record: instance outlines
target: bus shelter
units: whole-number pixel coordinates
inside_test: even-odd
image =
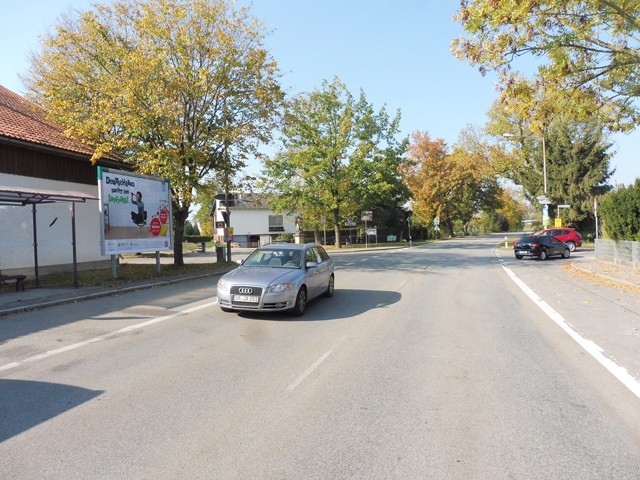
[[[73,258],[73,282],[74,288],[78,288],[78,275],[76,241],[75,205],[78,201],[84,203],[89,200],[99,200],[94,196],[83,192],[63,191],[54,191],[0,186],[0,205],[17,206],[31,206],[33,227],[34,271],[36,287],[39,287],[38,247],[37,230],[37,204],[60,203],[71,203],[71,230]]]

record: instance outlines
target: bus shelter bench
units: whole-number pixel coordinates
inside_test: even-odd
[[[6,283],[6,281],[9,281],[14,280],[16,283],[16,291],[23,291],[25,290],[24,281],[26,279],[26,275],[0,275],[0,283]]]

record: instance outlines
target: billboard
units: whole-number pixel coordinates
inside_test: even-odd
[[[160,178],[135,174],[123,171],[98,167],[98,184],[101,221],[101,242],[103,255],[111,255],[136,252],[169,250],[173,248],[172,237],[171,192],[169,182]]]

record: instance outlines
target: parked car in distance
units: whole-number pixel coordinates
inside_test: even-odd
[[[582,238],[580,233],[573,228],[567,227],[563,227],[561,228],[551,228],[542,230],[533,234],[533,235],[542,236],[542,235],[555,237],[569,246],[570,251],[574,252],[576,248],[582,246]]]
[[[239,267],[221,277],[217,285],[218,304],[223,311],[289,311],[298,317],[304,313],[308,301],[321,295],[331,297],[334,292],[334,263],[322,246],[315,244],[300,244],[272,243],[257,248],[245,259]]]
[[[517,259],[521,259],[526,256],[536,257],[540,260],[545,260],[549,257],[554,256],[559,256],[566,258],[570,258],[570,247],[565,243],[555,237],[543,235],[532,235],[523,237],[514,242],[514,254]]]

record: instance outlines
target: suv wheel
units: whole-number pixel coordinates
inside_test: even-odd
[[[569,247],[569,250],[572,252],[576,250],[576,246],[575,242],[571,241],[568,241],[566,242]]]

